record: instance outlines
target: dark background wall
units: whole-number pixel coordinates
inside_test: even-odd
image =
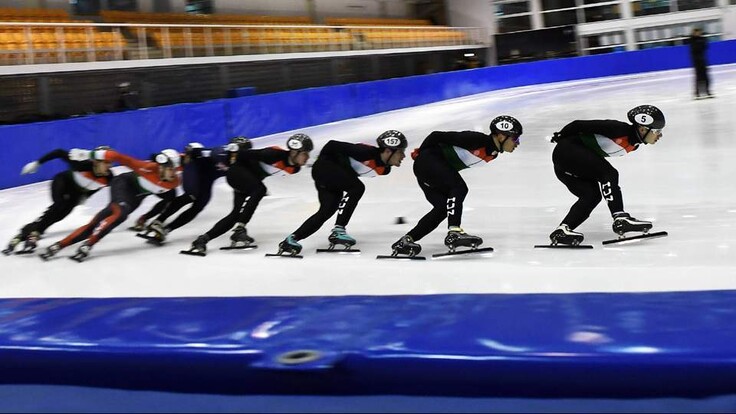
[[[311,59],[296,59],[277,61],[195,65],[75,72],[6,76],[0,77],[0,123],[21,123],[83,114],[113,111],[118,92],[116,86],[122,82],[130,82],[132,89],[138,91],[142,107],[148,107],[187,102],[196,102],[227,97],[230,89],[242,87],[256,87],[256,93],[264,93],[393,78],[451,70],[454,61],[464,51],[446,51],[442,52]]]

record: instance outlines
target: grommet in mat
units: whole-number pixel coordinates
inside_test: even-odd
[[[292,365],[301,364],[312,362],[322,357],[322,353],[315,350],[303,349],[305,350],[296,350],[283,353],[277,356],[276,361],[282,364],[288,365]]]

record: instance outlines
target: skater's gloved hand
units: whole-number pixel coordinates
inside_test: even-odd
[[[87,150],[83,149],[74,148],[69,151],[69,152],[68,156],[70,161],[86,161],[90,159],[91,153],[92,151]]]
[[[21,175],[32,174],[36,173],[40,165],[41,164],[37,161],[33,161],[28,163],[22,168]]]

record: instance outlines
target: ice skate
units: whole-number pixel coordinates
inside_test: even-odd
[[[251,249],[259,247],[254,244],[255,240],[247,234],[246,228],[242,225],[237,225],[230,237],[231,245],[226,247],[221,247],[220,250],[247,249]]]
[[[550,244],[540,245],[535,245],[534,248],[545,248],[568,249],[592,249],[593,245],[585,245],[581,244],[584,238],[583,234],[578,232],[572,231],[569,226],[563,223],[556,228],[549,236],[550,240]]]
[[[247,229],[243,226],[237,226],[234,230],[230,238],[231,242],[231,247],[246,247],[250,245],[256,241],[247,234]]]
[[[418,255],[421,251],[421,245],[415,243],[412,237],[408,235],[405,235],[391,246],[392,248],[392,256],[403,255],[412,257]]]
[[[302,248],[302,247],[297,241],[292,234],[285,239],[281,242],[279,244],[277,253],[273,254],[266,254],[265,257],[281,257],[298,258],[300,259],[304,257],[299,254]]]
[[[40,235],[37,231],[33,231],[25,238],[24,245],[22,249],[15,253],[20,255],[24,254],[29,254],[34,253],[37,246],[38,240],[40,239]]]
[[[612,226],[614,232],[621,236],[629,232],[637,232],[648,233],[651,228],[653,227],[651,222],[636,219],[632,217],[627,213],[620,213],[615,216]]]
[[[130,230],[135,231],[140,233],[146,229],[146,219],[143,215],[136,220],[136,221],[134,225],[128,228]]]
[[[426,258],[418,255],[421,251],[421,247],[418,243],[414,242],[413,238],[407,234],[391,245],[392,251],[391,255],[378,255],[376,259],[394,259],[425,260]]]
[[[22,239],[20,234],[18,234],[10,241],[6,249],[2,250],[3,255],[8,255],[12,254],[15,248],[22,240]]]
[[[136,234],[136,236],[147,240],[148,243],[157,245],[158,246],[162,246],[166,240],[166,238],[168,231],[161,222],[156,220],[149,224],[143,232]]]
[[[206,256],[207,247],[206,246],[209,239],[207,235],[200,235],[192,244],[189,250],[184,250],[180,251],[181,254],[198,256],[202,256],[202,257]]]
[[[619,244],[625,244],[636,241],[655,238],[665,237],[669,234],[665,231],[649,233],[653,226],[651,222],[636,219],[625,213],[621,213],[614,216],[614,221],[612,227],[614,232],[618,234],[618,238],[610,240],[603,241],[602,245]],[[640,232],[641,234],[626,236],[630,232]]]
[[[444,242],[448,248],[448,252],[431,255],[433,259],[447,258],[452,256],[469,255],[479,254],[484,255],[492,253],[494,250],[492,247],[478,248],[479,245],[483,243],[482,237],[466,234],[460,227],[450,227],[450,228]],[[469,249],[456,250],[460,247],[469,247]]]
[[[332,230],[331,234],[328,237],[329,245],[328,249],[332,250],[338,245],[344,246],[345,249],[348,250],[354,245],[356,244],[356,240],[354,238],[347,234],[345,228],[342,226],[336,225]]]
[[[467,234],[461,227],[450,227],[444,242],[450,251],[453,252],[459,247],[470,247],[471,249],[475,249],[484,242],[481,237]]]
[[[47,260],[56,255],[61,249],[61,246],[57,243],[55,243],[46,248],[45,252],[44,252],[39,255],[41,259],[46,260]]]
[[[569,246],[577,246],[581,244],[584,239],[584,234],[571,230],[567,224],[560,224],[549,236],[552,246],[564,245]]]
[[[297,256],[301,252],[302,248],[301,244],[299,244],[292,234],[290,235],[279,244],[279,249],[277,255],[281,256],[284,255]]]
[[[83,245],[79,247],[77,251],[74,255],[69,258],[80,263],[84,261],[89,255],[91,248],[92,247],[86,244],[83,244]]]
[[[347,234],[343,226],[336,225],[332,230],[328,238],[329,244],[327,249],[317,249],[316,253],[326,253],[349,254],[360,254],[360,250],[352,248],[356,243],[355,239]],[[342,246],[342,248],[338,248],[337,246]]]

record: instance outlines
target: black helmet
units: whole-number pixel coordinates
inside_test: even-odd
[[[407,148],[408,142],[404,134],[399,131],[395,130],[387,130],[380,135],[376,140],[379,148],[382,149],[386,149],[386,148],[394,150]]]
[[[240,151],[241,150],[248,150],[252,148],[253,146],[251,140],[244,136],[239,136],[232,138],[230,141],[231,144],[237,144]]]
[[[298,133],[291,136],[287,139],[286,145],[289,150],[294,150],[304,152],[310,152],[314,148],[313,143],[311,139],[308,135],[302,133]]]
[[[629,110],[627,116],[629,121],[636,126],[643,126],[652,129],[660,129],[664,128],[666,123],[664,115],[661,110],[654,106],[650,105],[641,105]]]
[[[512,134],[517,136],[521,136],[523,132],[523,128],[521,123],[515,118],[511,116],[506,115],[498,116],[491,121],[490,128],[492,134],[496,134],[500,133],[505,134]]]

